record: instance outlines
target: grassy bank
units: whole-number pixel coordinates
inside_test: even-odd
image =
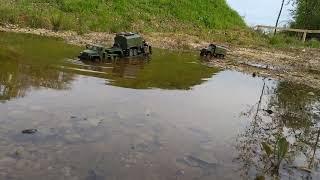
[[[316,39],[312,39],[302,43],[301,38],[284,34],[280,34],[280,35],[273,36],[269,36],[267,37],[268,41],[268,45],[272,47],[281,48],[300,48],[304,47],[313,48],[320,48],[320,41]]]
[[[133,0],[131,1],[119,0],[23,0],[11,1],[13,0],[0,0],[1,4],[0,11],[0,21],[4,22],[37,28],[63,29],[81,31],[85,30],[115,32],[129,30],[142,32],[145,31],[161,31],[165,32],[186,31],[190,32],[201,29],[217,29],[242,28],[246,26],[241,17],[226,4],[225,0],[217,0],[213,1],[207,0],[200,0],[196,1],[188,0],[161,0],[157,1],[153,0]]]
[[[213,1],[207,0],[200,0],[196,1],[190,0],[133,0],[131,1],[119,0],[23,0],[0,0],[0,22],[4,24],[15,24],[21,27],[42,28],[54,30],[72,30],[81,34],[90,31],[112,33],[122,31],[133,31],[142,33],[157,32],[181,34],[186,34],[196,36],[203,40],[228,43],[233,44],[265,44],[264,40],[256,33],[247,28],[243,20],[238,14],[227,5],[225,0],[217,0]]]
[[[0,0],[0,23],[5,24],[13,24],[21,26],[19,27],[43,28],[56,31],[69,30],[76,31],[79,35],[90,31],[111,33],[123,31],[130,31],[139,32],[144,34],[153,33],[169,33],[177,35],[184,34],[197,37],[199,41],[214,42],[231,45],[248,46],[258,46],[282,48],[294,48],[305,47],[320,48],[320,43],[314,40],[305,44],[300,42],[298,38],[290,37],[283,35],[274,37],[256,32],[247,27],[241,17],[227,5],[225,0],[200,0],[196,1],[190,0],[134,0],[130,1],[120,0],[14,0]]]

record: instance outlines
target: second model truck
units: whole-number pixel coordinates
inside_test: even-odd
[[[109,48],[105,48],[104,46],[98,45],[87,45],[85,50],[81,52],[79,56],[80,60],[86,60],[99,61],[116,58],[128,57],[132,57],[140,55],[147,55],[152,54],[152,48],[139,34],[128,32],[130,33],[119,33],[115,35],[113,47]]]
[[[211,58],[212,57],[223,58],[225,57],[227,53],[227,49],[224,47],[218,45],[212,44],[211,43],[208,47],[201,50],[200,55],[202,57],[206,56],[207,57]]]

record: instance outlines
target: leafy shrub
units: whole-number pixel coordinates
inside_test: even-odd
[[[61,28],[62,23],[63,19],[63,18],[62,14],[55,14],[51,16],[50,21],[52,26],[52,30],[55,31],[59,31]]]
[[[313,48],[320,48],[320,41],[316,39],[312,39],[307,42],[307,46]]]

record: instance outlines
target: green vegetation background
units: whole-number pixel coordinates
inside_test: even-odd
[[[317,30],[320,29],[320,1],[318,0],[295,0],[296,6],[297,8],[293,11],[294,17],[294,22],[290,25],[296,28],[309,29],[313,29]]]
[[[254,31],[248,27],[238,13],[230,8],[225,0],[133,0],[129,1],[125,0],[0,0],[0,23],[16,24],[22,27],[41,28],[51,29],[56,31],[63,30],[72,30],[82,34],[91,31],[99,31],[111,33],[123,31],[131,31],[143,33],[156,32],[168,32],[176,34],[185,34],[197,36],[201,40],[244,46],[252,46],[283,47],[320,47],[319,41],[315,40],[305,44],[300,41],[301,34],[290,35],[284,34],[275,37]],[[306,17],[297,17],[297,24]],[[302,13],[300,6],[297,10],[297,15]]]
[[[191,31],[202,28],[207,28],[223,29],[245,27],[245,23],[239,15],[226,4],[225,0],[134,0],[130,1],[124,0],[14,0],[0,0],[1,4],[0,9],[0,21],[3,22],[38,28],[52,28],[81,31],[89,30],[96,31],[117,32],[126,30],[143,31],[171,32],[180,31]]]

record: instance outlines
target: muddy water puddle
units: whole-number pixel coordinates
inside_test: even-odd
[[[268,179],[276,175],[283,179],[301,179],[320,178],[318,166],[319,156],[319,90],[288,82],[280,82],[231,71],[223,71],[202,66],[196,54],[156,50],[152,57],[121,60],[101,64],[71,60],[77,54],[79,48],[66,45],[55,39],[44,39],[36,36],[14,35],[1,36],[0,41],[10,46],[10,53],[0,45],[0,179],[77,179],[81,180],[128,179],[132,180],[227,179],[253,179],[264,176]],[[56,50],[55,57],[47,59],[45,55],[34,55],[23,52],[26,48],[14,45],[21,41],[32,44],[39,48],[45,45],[51,49],[49,54]],[[280,137],[284,137],[290,144],[285,156],[279,160],[273,156],[280,149],[277,145]],[[262,146],[263,143],[276,148],[269,155]],[[34,134],[22,134],[24,129],[38,129]],[[65,49],[61,53],[58,47]]]

